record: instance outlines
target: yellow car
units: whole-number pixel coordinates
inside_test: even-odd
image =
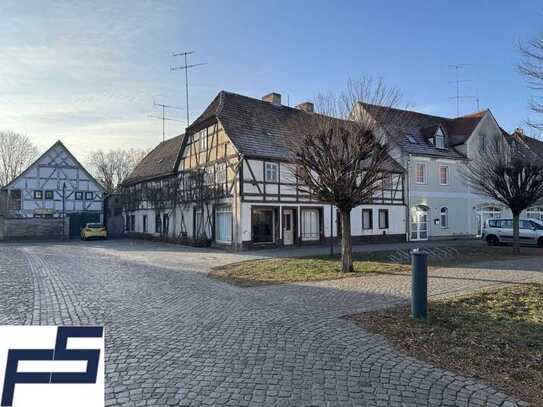
[[[106,227],[102,224],[98,223],[88,223],[85,227],[81,229],[81,240],[93,239],[94,238],[107,239],[107,231]]]

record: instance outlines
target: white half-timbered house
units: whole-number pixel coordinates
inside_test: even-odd
[[[289,162],[285,141],[296,130],[293,124],[300,115],[314,115],[310,102],[294,108],[282,105],[280,95],[272,93],[261,100],[228,92],[222,91],[177,141],[181,143],[178,152],[171,138],[164,143],[170,143],[168,165],[175,164],[177,169],[159,177],[154,176],[153,162],[157,165],[164,154],[149,155],[126,181],[122,191],[128,232],[201,244],[207,241],[219,246],[228,246],[237,249],[272,246],[287,246],[320,242],[338,237],[338,218],[336,208],[314,200],[297,185],[293,165]],[[391,158],[383,167],[390,175],[389,180],[371,202],[354,209],[351,216],[353,241],[390,240],[405,240],[406,213],[403,190],[405,170]],[[163,143],[155,150],[164,150]]]
[[[103,209],[103,199],[104,189],[89,173],[59,140],[31,165],[7,185],[2,188],[6,203],[4,217],[9,218],[59,218],[65,214],[73,220],[72,224],[79,223],[80,219],[90,221],[101,221]]]

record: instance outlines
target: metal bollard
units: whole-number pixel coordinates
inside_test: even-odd
[[[420,249],[415,249],[411,251],[412,261],[412,269],[411,273],[412,277],[412,295],[411,308],[412,318],[425,320],[427,319],[428,301],[428,295],[427,291],[428,285],[428,275],[427,271],[428,261],[428,254]]]

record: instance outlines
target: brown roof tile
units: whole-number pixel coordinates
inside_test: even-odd
[[[174,174],[177,166],[181,151],[184,135],[180,135],[166,140],[153,149],[136,167],[122,184],[127,185],[158,177]]]

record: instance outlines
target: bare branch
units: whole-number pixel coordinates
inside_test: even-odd
[[[106,152],[99,150],[92,152],[87,159],[87,163],[91,172],[102,184],[108,193],[113,192],[118,186],[134,169],[139,162],[148,154],[149,150],[143,149],[130,149],[128,150],[118,149]]]
[[[10,131],[0,131],[0,186],[6,185],[10,182],[29,166],[36,157],[38,153],[38,149],[30,140],[27,136]]]

